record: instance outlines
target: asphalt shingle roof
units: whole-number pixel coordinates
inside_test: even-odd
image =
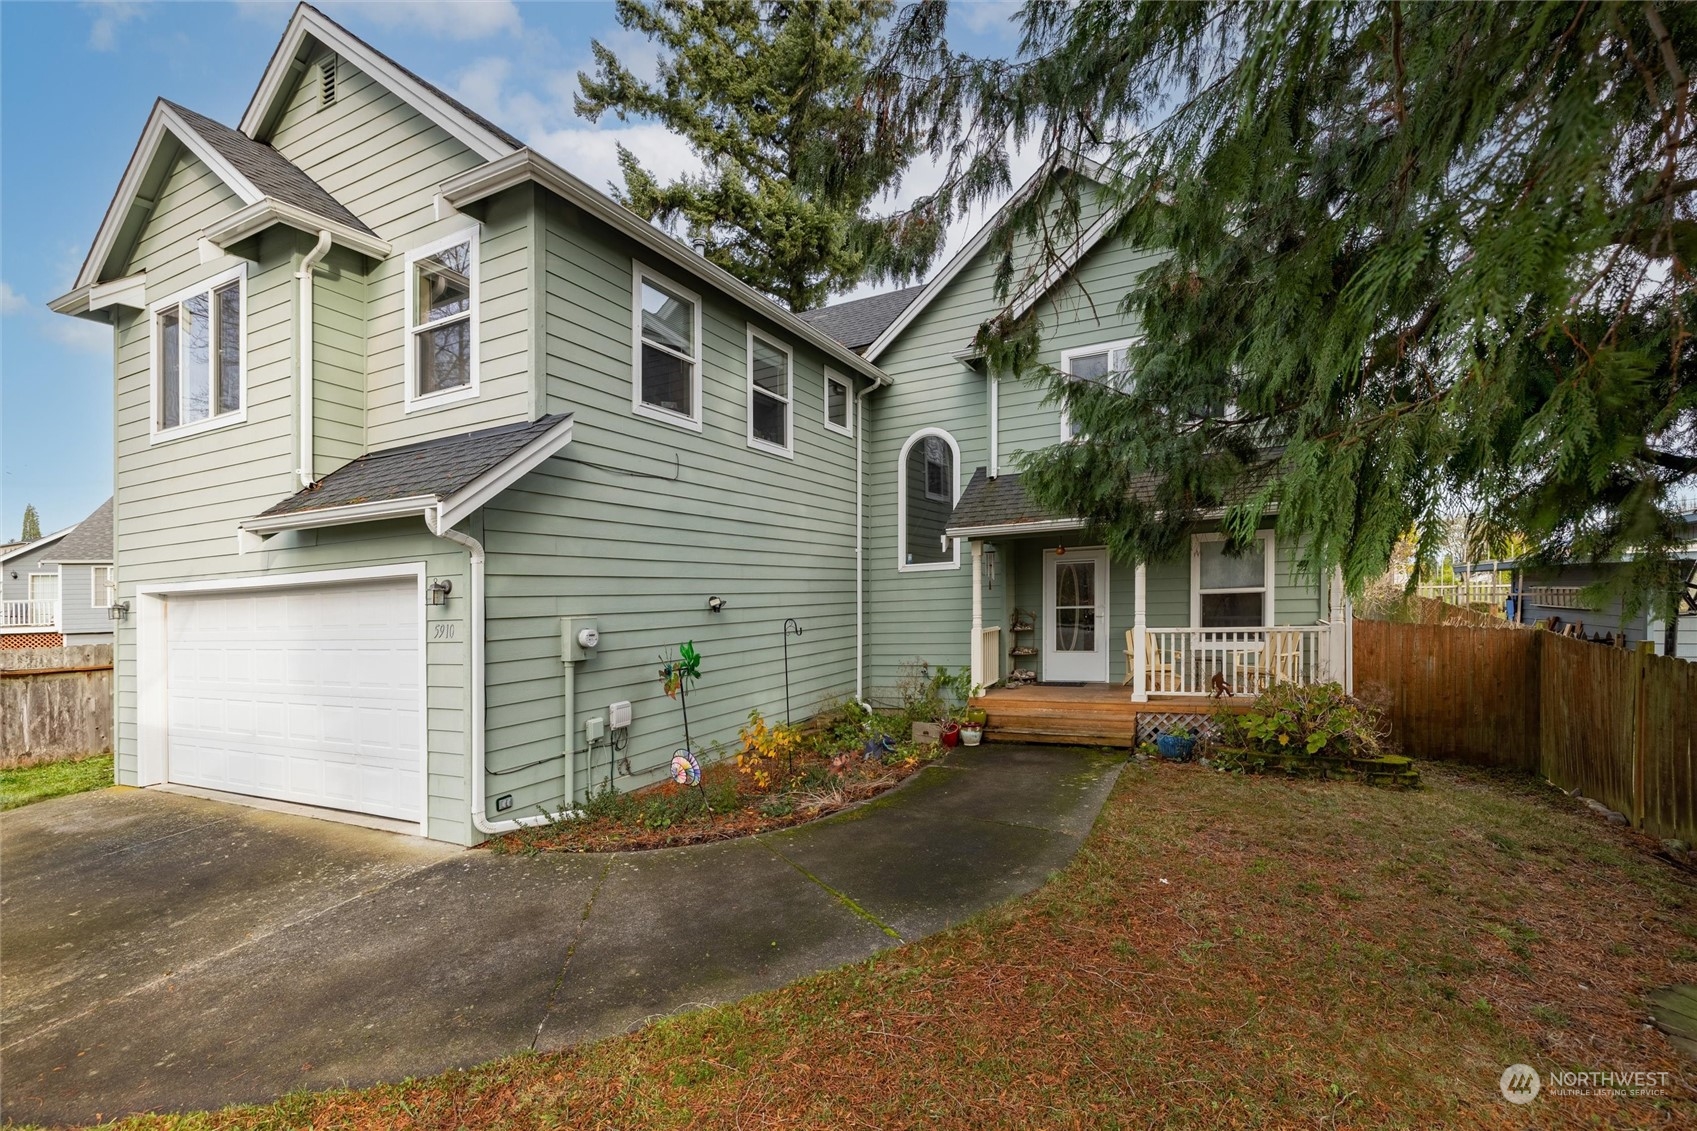
[[[1004,473],[993,479],[988,478],[985,468],[978,468],[962,493],[947,524],[949,531],[1056,521],[1068,516],[1058,516],[1045,510],[1032,500],[1023,488],[1018,473]],[[1150,474],[1134,477],[1131,490],[1134,496],[1147,500],[1156,498],[1157,477]]]
[[[93,562],[113,561],[114,557],[113,498],[109,498],[74,528],[55,549],[50,560],[70,562],[88,561]]]
[[[167,101],[167,105],[209,145],[267,196],[305,210],[315,215],[370,234],[372,230],[309,176],[272,147],[178,104]]]
[[[568,418],[570,414],[553,414],[534,421],[489,428],[371,453],[351,461],[315,484],[285,499],[263,512],[264,517],[419,496],[449,499]]]
[[[850,349],[859,352],[872,344],[902,313],[925,288],[922,284],[799,313],[798,317]]]

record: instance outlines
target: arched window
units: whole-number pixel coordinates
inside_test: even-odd
[[[959,448],[952,435],[940,429],[926,428],[911,435],[902,448],[898,469],[899,569],[909,571],[959,568],[958,548],[954,540],[946,537],[945,530],[959,492]]]

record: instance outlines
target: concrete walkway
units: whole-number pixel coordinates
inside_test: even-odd
[[[654,1017],[766,990],[943,929],[1042,882],[1071,858],[1107,797],[1119,760],[1069,749],[992,746],[958,753],[884,798],[820,822],[744,840],[637,854],[498,856],[337,824],[151,791],[116,789],[36,804],[0,817],[5,890],[0,893],[0,1116],[24,1122],[82,1122],[139,1111],[195,1109],[271,1099],[291,1090],[399,1079],[618,1033]]]

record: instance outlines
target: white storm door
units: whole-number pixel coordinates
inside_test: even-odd
[[[209,789],[415,821],[422,820],[424,787],[421,668],[421,607],[414,579],[237,590],[167,598],[167,764],[169,781]]]
[[[1107,682],[1110,646],[1108,627],[1108,557],[1105,549],[1068,549],[1063,553],[1051,550],[1044,553],[1044,611],[1041,679],[1046,682]]]

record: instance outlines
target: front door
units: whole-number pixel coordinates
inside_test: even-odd
[[[1041,678],[1047,682],[1106,682],[1108,678],[1108,559],[1105,549],[1045,550],[1045,596]]]

